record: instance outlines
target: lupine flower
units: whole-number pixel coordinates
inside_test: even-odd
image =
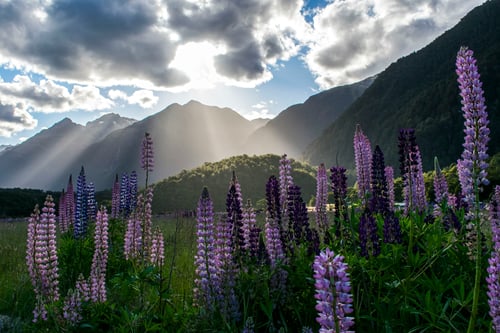
[[[464,124],[465,142],[463,145],[464,149],[461,158],[457,163],[459,179],[464,200],[468,204],[469,209],[476,206],[476,198],[483,185],[488,185],[487,172],[488,163],[487,145],[489,141],[489,135],[490,131],[488,127],[489,122],[481,82],[473,52],[466,47],[462,47],[457,54],[456,65],[456,71],[458,78],[462,107],[465,120]]]
[[[142,221],[143,239],[144,255],[146,258],[150,256],[150,251],[152,244],[152,211],[153,193],[153,189],[151,186],[145,189],[146,199],[144,203],[144,208],[141,208],[138,204],[138,210],[143,212]]]
[[[380,245],[379,241],[378,230],[375,218],[373,216],[369,211],[365,211],[360,217],[359,230],[359,235],[361,251],[361,255],[368,258],[370,256],[378,256],[380,253]]]
[[[132,171],[129,178],[129,183],[128,187],[129,193],[128,199],[129,197],[129,206],[128,210],[131,212],[132,211],[136,208],[137,204],[138,183],[137,182],[137,173],[134,171]]]
[[[443,204],[448,204],[448,199],[449,195],[448,190],[448,184],[445,175],[441,171],[437,157],[436,156],[434,162],[435,166],[435,174],[433,182],[434,191],[435,195],[434,216],[437,217],[444,215],[442,210],[443,208]]]
[[[500,206],[500,198],[495,196],[491,203],[489,215],[492,233],[492,239],[493,247],[489,261],[489,266],[487,270],[488,275],[486,279],[488,286],[487,297],[488,295],[488,302],[490,310],[489,313],[492,319],[492,327],[495,332],[500,332]],[[500,186],[496,185],[496,191],[500,191]]]
[[[297,246],[305,241],[307,235],[311,235],[309,226],[309,222],[307,210],[305,203],[301,196],[301,190],[299,186],[295,185],[290,185],[288,192],[288,207],[289,227],[288,225],[289,233],[289,240],[293,242],[295,246]],[[287,244],[290,246],[291,244]]]
[[[346,202],[347,190],[347,182],[346,169],[342,167],[333,167],[329,170],[331,171],[331,176],[330,176],[333,195],[333,199],[335,208],[335,218],[334,223],[336,235],[339,236],[341,229],[341,220],[347,220],[347,206]]]
[[[272,219],[267,213],[265,228],[265,241],[266,249],[270,266],[274,273],[271,278],[270,285],[271,291],[278,299],[278,303],[284,300],[286,288],[287,272],[280,265],[285,264],[286,258],[284,250],[284,245],[281,240],[279,227],[276,220]]]
[[[130,207],[130,190],[129,185],[130,187],[129,177],[127,173],[123,173],[121,178],[120,189],[120,209],[121,215],[122,213],[124,217],[128,217],[131,212]]]
[[[405,201],[405,213],[408,214],[415,210],[422,212],[426,208],[425,189],[423,175],[421,155],[416,140],[414,129],[401,129],[398,138],[400,169],[403,181],[403,189]]]
[[[64,301],[63,310],[63,318],[72,325],[75,326],[80,323],[83,318],[81,313],[82,303],[90,300],[90,289],[87,282],[84,278],[82,274],[80,274],[76,283],[75,289],[69,289],[66,297]]]
[[[351,286],[348,271],[348,266],[344,261],[344,257],[336,254],[327,248],[315,257],[313,266],[316,292],[315,297],[317,301],[316,309],[318,313],[316,320],[320,325],[320,333],[333,332],[339,333],[354,332],[349,329],[354,325],[354,317],[347,316],[353,312],[352,305],[353,300],[351,292]]]
[[[149,172],[152,172],[154,168],[154,162],[153,143],[152,139],[149,133],[146,132],[144,138],[142,142],[141,157],[141,165],[142,169],[146,172],[145,186],[147,189],[148,185]]]
[[[94,243],[95,248],[93,258],[90,275],[90,283],[91,299],[94,303],[101,302],[105,302],[107,298],[105,281],[106,279],[106,272],[108,256],[108,216],[105,208],[103,205],[98,212],[95,227]]]
[[[76,239],[83,237],[86,233],[87,229],[88,217],[87,213],[88,213],[87,207],[88,203],[87,196],[87,191],[85,174],[83,165],[77,180],[77,190],[76,197],[75,214],[74,235]]]
[[[26,260],[29,274],[31,278],[37,300],[37,303],[34,310],[34,322],[38,321],[38,319],[47,320],[47,314],[46,305],[59,300],[59,287],[58,262],[56,240],[56,220],[53,200],[52,196],[48,195],[41,214],[37,207],[29,220],[28,229]]]
[[[112,189],[112,200],[111,217],[113,218],[117,218],[119,217],[120,207],[120,185],[118,177],[118,174],[115,175],[115,180]]]
[[[66,215],[66,202],[65,204],[66,194],[63,188],[60,196],[58,208],[59,212],[58,220],[61,233],[64,233],[68,231],[68,219]]]
[[[254,333],[254,324],[253,317],[248,317],[246,321],[245,322],[242,332],[243,333]]]
[[[236,282],[235,277],[238,270],[234,262],[233,226],[229,222],[227,216],[221,216],[216,226],[215,253],[215,276],[219,277],[216,282],[218,284],[214,286],[214,291],[217,298],[217,305],[222,316],[229,321],[237,321],[240,315],[238,301],[235,291]]]
[[[371,171],[372,171],[371,178],[371,183],[372,195],[370,199],[370,210],[374,213],[379,213],[385,215],[389,212],[389,201],[387,181],[385,175],[385,165],[384,156],[379,146],[377,145],[374,150]]]
[[[393,167],[389,166],[386,166],[384,170],[385,172],[385,176],[387,184],[388,195],[389,201],[389,209],[394,212],[395,202],[394,179],[394,171]]]
[[[94,220],[96,218],[97,210],[97,203],[95,197],[95,186],[93,182],[91,182],[86,186],[87,196],[87,213],[88,219]]]
[[[207,311],[212,311],[214,306],[215,298],[215,290],[220,288],[220,283],[219,278],[216,273],[216,255],[214,250],[215,244],[215,228],[214,221],[213,204],[207,188],[205,187],[198,202],[197,211],[197,252],[195,256],[195,272],[196,276],[195,280],[194,297],[194,301],[196,305],[204,306]]]
[[[164,238],[163,234],[159,228],[156,228],[153,234],[152,241],[152,243],[150,255],[150,262],[156,267],[163,267],[165,258],[164,249]]]
[[[328,228],[327,206],[328,200],[328,183],[325,165],[322,163],[318,168],[317,174],[316,201],[315,209],[316,223],[320,230],[324,233]]]
[[[136,211],[132,213],[128,219],[127,229],[125,234],[124,245],[124,254],[126,259],[129,260],[138,258],[142,252],[143,248],[143,229],[141,221],[141,214],[139,214],[139,208]],[[144,198],[141,193],[138,197],[138,207],[144,207]]]
[[[280,237],[283,244],[285,244],[286,235],[286,231],[283,223],[281,212],[280,192],[279,187],[279,183],[275,176],[270,176],[266,184],[266,216],[268,216],[274,220],[278,226],[280,233]]]
[[[398,217],[392,211],[385,215],[384,217],[383,234],[385,243],[398,243],[398,244],[402,242],[402,236],[400,222]]]
[[[233,179],[227,194],[226,203],[227,222],[231,225],[232,235],[233,239],[232,243],[236,251],[239,252],[244,245],[245,241],[243,233],[243,219],[241,203],[242,202],[241,195],[237,190],[236,184],[238,183],[234,175]]]
[[[364,204],[366,204],[366,200],[369,192],[370,192],[371,174],[372,154],[370,142],[368,138],[363,132],[359,124],[357,124],[353,142],[354,148],[356,170],[358,190],[358,195]]]
[[[68,220],[68,230],[72,227],[74,227],[75,215],[75,196],[74,192],[72,179],[72,175],[70,175],[67,186],[65,198],[65,203],[66,209],[65,214]]]
[[[287,158],[285,153],[281,158],[279,162],[279,186],[280,192],[281,214],[282,218],[286,218],[286,213],[287,205],[286,201],[288,196],[288,190],[291,185],[293,185],[293,178],[291,174],[292,169],[291,166],[291,160]]]
[[[252,257],[256,257],[258,250],[260,229],[256,225],[256,216],[255,211],[252,206],[250,198],[248,199],[245,207],[242,212],[243,220],[243,234],[244,242],[243,249]]]

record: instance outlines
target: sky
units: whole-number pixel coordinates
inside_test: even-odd
[[[304,102],[308,97],[326,89],[359,81],[382,71],[399,58],[423,47],[459,22],[462,17],[486,0],[128,0],[0,0],[0,146],[17,144],[66,117],[83,124],[111,112],[139,120],[158,112],[173,103],[184,104],[193,99],[208,105],[232,108],[248,119],[271,118],[291,105]]]

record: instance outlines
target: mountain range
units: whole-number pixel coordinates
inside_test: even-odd
[[[374,145],[378,144],[384,152],[387,164],[398,167],[397,136],[400,128],[414,127],[426,170],[430,169],[435,155],[443,166],[454,163],[462,151],[463,135],[463,121],[454,64],[457,52],[463,44],[473,49],[477,58],[490,118],[490,154],[499,151],[500,127],[499,99],[500,95],[500,27],[497,23],[500,12],[500,0],[487,2],[473,10],[455,26],[424,48],[398,60],[376,76],[354,84],[333,88],[312,96],[303,103],[288,107],[272,120],[249,121],[231,109],[205,105],[193,100],[184,105],[173,104],[145,119],[137,121],[110,114],[82,126],[65,119],[16,146],[0,151],[0,187],[19,187],[58,190],[65,187],[69,174],[76,176],[83,164],[89,181],[93,181],[98,189],[110,188],[116,175],[138,170],[140,183],[144,181],[140,166],[140,146],[145,133],[150,133],[154,141],[155,169],[150,176],[150,181],[156,182],[207,162],[213,162],[236,155],[273,153],[306,160],[315,165],[324,162],[329,166],[337,163],[350,168],[355,167],[352,143],[355,128],[358,123]]]

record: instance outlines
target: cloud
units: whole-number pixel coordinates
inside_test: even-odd
[[[316,77],[316,82],[323,88],[354,82],[381,72],[392,62],[399,58],[425,46],[437,36],[457,23],[459,19],[474,7],[480,4],[485,0],[473,0],[469,1],[453,0],[346,0],[330,2],[325,8],[317,10],[313,19],[314,33],[308,42],[309,50],[304,58],[309,68]]]
[[[271,101],[262,101],[256,104],[252,105],[252,110],[244,115],[246,119],[252,120],[260,118],[269,119],[273,119],[276,115],[271,113],[268,107],[270,104],[274,104],[274,101],[270,100]]]
[[[136,104],[145,109],[151,108],[157,104],[159,97],[155,95],[152,91],[146,90],[138,90],[134,92],[129,97],[124,91],[118,90],[113,90],[113,89],[108,92],[108,96],[113,100],[121,100],[125,101],[130,104]]]
[[[113,101],[102,96],[98,88],[89,85],[85,86],[74,85],[70,91],[66,86],[60,85],[51,80],[41,80],[38,84],[25,75],[18,75],[13,78],[12,82],[4,82],[0,81],[0,100],[12,105],[17,105],[20,101],[25,108],[25,111],[29,111],[49,113],[56,112],[67,112],[75,109],[89,111],[109,109],[114,105]]]
[[[13,105],[9,104],[5,104],[4,102],[0,101],[0,136],[7,137],[11,137],[13,133],[19,132],[23,130],[30,129],[34,129],[37,124],[37,120],[32,117],[29,113],[25,111],[22,104]]]

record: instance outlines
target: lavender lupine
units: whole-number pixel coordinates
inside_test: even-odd
[[[197,206],[197,252],[195,256],[195,274],[194,303],[199,306],[203,307],[210,312],[214,310],[215,302],[215,291],[221,289],[220,284],[219,277],[216,270],[217,265],[216,260],[216,254],[214,250],[215,244],[215,227],[214,220],[213,203],[211,199],[207,188],[204,187]]]
[[[120,207],[120,185],[118,177],[118,174],[115,175],[115,180],[113,184],[112,191],[112,200],[111,217],[113,218],[117,218],[119,217]]]
[[[97,212],[97,203],[95,197],[95,186],[93,182],[89,182],[86,187],[87,195],[87,215],[89,220],[95,220]]]
[[[126,259],[130,260],[138,258],[142,252],[143,248],[143,228],[141,218],[142,216],[137,209],[136,211],[132,213],[128,219],[127,228],[125,233],[124,246],[124,254]],[[144,198],[141,193],[138,197],[138,207],[144,207]]]
[[[34,310],[34,323],[40,319],[47,320],[47,305],[59,299],[59,286],[58,261],[56,239],[56,221],[54,205],[52,197],[48,194],[41,215],[37,206],[29,219],[28,230],[26,260],[30,277],[33,285],[37,300],[37,303]]]
[[[395,205],[395,201],[394,180],[394,170],[392,166],[386,166],[384,170],[387,184],[388,195],[389,201],[389,209],[394,212]]]
[[[299,186],[295,185],[291,185],[289,188],[289,192],[287,201],[288,203],[288,207],[289,235],[289,240],[294,242],[294,244],[287,244],[293,247],[297,246],[306,241],[312,241],[312,239],[309,239],[312,235],[309,223],[309,220],[306,205],[302,198],[301,194],[301,190]]]
[[[146,189],[148,186],[149,173],[153,171],[154,167],[154,158],[153,145],[153,141],[149,133],[146,132],[142,142],[141,157],[141,168],[146,171],[145,184]]]
[[[280,193],[279,186],[279,182],[274,175],[270,176],[266,184],[266,216],[275,220],[279,228],[281,241],[285,247],[286,245],[286,231],[282,217],[281,210]]]
[[[433,181],[433,186],[435,195],[434,216],[439,217],[443,216],[443,206],[448,204],[449,200],[448,185],[445,175],[441,171],[437,157],[436,156],[434,161],[435,169],[435,175]]]
[[[370,199],[370,209],[373,213],[377,213],[385,215],[390,211],[389,206],[389,201],[387,181],[385,175],[385,165],[384,156],[382,151],[378,145],[375,148],[372,159],[371,176],[371,185],[372,195]]]
[[[138,210],[143,212],[142,219],[143,241],[143,247],[145,259],[150,256],[150,251],[152,244],[152,209],[153,195],[153,189],[150,185],[150,187],[146,188],[145,193],[146,197],[145,198],[144,207],[137,206]]]
[[[279,184],[280,192],[281,214],[282,218],[286,218],[287,203],[286,201],[288,197],[288,190],[291,185],[293,185],[292,169],[291,164],[291,160],[287,158],[285,153],[281,158],[279,162]]]
[[[133,170],[130,174],[129,179],[129,183],[128,187],[129,193],[129,211],[133,211],[136,208],[137,204],[138,185],[137,180],[137,173]]]
[[[456,73],[457,73],[463,113],[465,118],[464,127],[465,141],[463,145],[464,149],[461,159],[457,161],[458,174],[465,203],[468,210],[467,218],[475,224],[476,242],[476,271],[472,309],[469,323],[468,332],[473,332],[478,310],[481,274],[480,264],[482,244],[481,240],[479,192],[482,190],[482,186],[489,184],[487,177],[487,147],[490,131],[488,127],[489,122],[478,68],[472,51],[466,47],[461,47],[456,57]]]
[[[243,222],[243,235],[244,241],[243,250],[250,255],[251,258],[253,258],[257,255],[259,243],[259,236],[260,230],[256,224],[256,214],[249,198],[246,205],[242,210]]]
[[[367,204],[367,197],[371,190],[370,188],[371,180],[371,171],[372,157],[371,144],[367,136],[363,132],[359,124],[358,123],[354,136],[354,141],[353,139],[356,170],[358,190],[358,197],[362,200],[363,204]]]
[[[488,286],[487,297],[488,295],[489,313],[492,319],[492,326],[494,331],[498,333],[500,332],[500,196],[495,196],[492,200],[490,207],[489,216],[492,234],[492,241],[493,247],[489,261],[489,266],[487,270],[488,275],[486,279]],[[496,191],[500,191],[500,186],[496,185]]]
[[[165,248],[164,242],[164,238],[163,234],[159,228],[156,228],[153,234],[152,238],[152,242],[150,254],[150,261],[153,266],[161,268],[164,264],[165,258],[164,246]]]
[[[87,209],[88,205],[87,192],[85,172],[83,166],[82,167],[80,173],[77,180],[77,188],[76,199],[75,212],[74,235],[76,239],[83,237],[86,234],[88,221]]]
[[[67,186],[66,190],[65,199],[65,205],[66,207],[65,214],[68,220],[68,230],[72,227],[74,227],[75,217],[75,196],[74,192],[72,179],[72,175],[70,175]]]
[[[64,301],[63,310],[63,318],[71,324],[71,325],[76,326],[83,318],[81,313],[82,309],[82,303],[90,301],[90,289],[87,282],[84,278],[82,274],[80,274],[76,283],[75,289],[69,289],[66,297]]]
[[[325,165],[321,163],[317,171],[317,177],[316,196],[315,213],[316,219],[316,223],[319,229],[324,233],[328,228],[327,206],[328,198],[328,183]]]
[[[106,272],[108,256],[108,216],[105,208],[103,205],[97,213],[97,216],[95,226],[94,241],[95,247],[91,269],[90,274],[90,283],[91,299],[94,303],[101,302],[105,302],[107,298],[105,280],[106,282]]]
[[[281,240],[280,230],[276,220],[272,218],[267,213],[265,228],[265,240],[266,250],[270,266],[273,272],[270,283],[271,291],[277,299],[279,303],[284,300],[286,287],[287,273],[281,266],[286,263],[286,256],[284,250],[284,245]]]
[[[351,285],[348,272],[348,266],[344,261],[344,257],[339,255],[335,255],[334,252],[327,248],[315,257],[313,265],[316,292],[315,297],[317,301],[316,309],[318,313],[316,320],[320,325],[319,332],[324,333],[331,332],[340,333],[355,332],[350,330],[354,323],[354,318],[348,315],[353,312],[352,304],[353,300],[351,292]]]
[[[226,205],[227,221],[231,225],[232,231],[232,235],[233,239],[232,243],[235,251],[239,254],[240,250],[244,247],[245,239],[244,240],[242,205],[241,207],[242,202],[241,193],[239,189],[239,184],[233,172],[233,178],[230,185],[227,195],[226,201]]]

